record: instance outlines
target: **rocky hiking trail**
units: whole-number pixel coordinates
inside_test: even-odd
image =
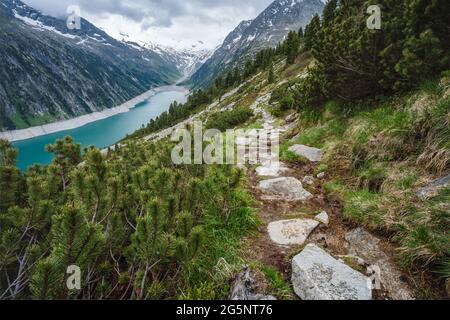
[[[338,196],[324,192],[323,184],[332,179],[331,173],[315,173],[322,159],[322,150],[302,145],[292,145],[288,150],[306,160],[299,162],[279,162],[277,154],[271,154],[261,159],[258,165],[238,165],[247,172],[247,188],[256,201],[255,207],[261,223],[257,236],[249,239],[245,256],[247,261],[274,268],[283,276],[285,282],[290,284],[291,294],[280,297],[267,295],[267,280],[263,280],[264,276],[247,266],[235,278],[229,298],[235,300],[268,300],[284,298],[298,298],[308,300],[388,299],[407,300],[415,298],[411,283],[411,278],[400,269],[395,262],[393,246],[385,239],[380,238],[344,219],[342,214],[343,204]],[[274,118],[268,111],[268,103],[272,94],[269,93],[258,97],[250,107],[259,118],[258,125],[269,134],[270,145],[280,144],[291,136],[297,125],[298,116],[295,112],[284,119]],[[168,137],[175,130],[207,117],[212,112],[219,112],[233,107],[235,103],[222,107],[230,97],[237,93],[245,83],[222,97],[223,103],[216,101],[209,106],[205,110],[174,126],[143,138],[146,141],[157,141]],[[251,144],[258,138],[258,130],[254,129],[247,134],[251,138],[237,141],[238,146],[248,148],[249,152],[247,159],[258,157],[259,147]]]
[[[256,200],[256,207],[261,223],[257,237],[251,238],[246,258],[274,268],[282,274],[286,282],[291,284],[294,297],[307,300],[327,300],[414,299],[414,294],[408,282],[409,278],[398,268],[394,261],[392,248],[386,240],[378,238],[362,228],[353,225],[342,218],[342,202],[337,196],[326,194],[321,186],[331,177],[326,173],[314,174],[315,168],[321,160],[322,154],[321,150],[301,145],[293,145],[288,150],[310,161],[306,164],[277,162],[275,158],[261,159],[259,166],[247,165],[248,189]],[[262,120],[262,127],[266,130],[270,130],[272,138],[280,134],[280,140],[286,139],[286,134],[295,127],[296,114],[292,115],[282,121],[271,116],[263,106],[270,98],[270,94],[259,98],[251,107]],[[247,268],[235,280],[230,299],[273,299],[278,297],[265,296],[263,292],[251,270]],[[247,286],[247,293],[243,288]]]

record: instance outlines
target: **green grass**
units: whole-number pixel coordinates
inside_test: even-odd
[[[13,115],[11,119],[16,127],[19,129],[42,125],[45,124],[50,123],[56,120],[53,116],[49,115],[37,116],[28,116],[25,118],[18,114]]]
[[[28,127],[29,126],[23,118],[18,114],[14,114],[11,118],[12,122],[14,123],[15,127],[19,129]]]
[[[292,290],[289,284],[285,281],[283,277],[277,270],[272,267],[268,266],[264,266],[260,268],[269,282],[269,290],[277,299],[284,300],[293,300],[293,295]]]
[[[411,267],[417,262],[435,265],[438,272],[445,277],[450,277],[450,237],[449,233],[450,221],[450,187],[441,191],[438,196],[429,201],[425,206],[420,207],[413,211],[405,218],[405,222],[400,228],[400,234],[396,237],[401,246],[400,251],[405,265]]]
[[[394,236],[400,257],[407,267],[421,267],[448,277],[450,273],[449,250],[450,246],[448,194],[443,194],[430,201],[420,201],[415,192],[418,187],[422,186],[424,180],[430,180],[444,176],[450,172],[450,131],[448,119],[450,112],[450,96],[444,97],[444,93],[449,88],[450,80],[448,76],[439,81],[433,80],[425,82],[417,91],[386,97],[381,96],[365,101],[348,104],[330,101],[321,107],[307,110],[300,110],[300,133],[297,138],[281,146],[282,161],[303,161],[288,151],[289,145],[302,144],[323,149],[325,154],[324,161],[313,171],[318,172],[326,171],[334,175],[335,179],[323,185],[325,192],[340,194],[344,205],[343,214],[346,219],[374,230],[378,230]],[[284,88],[280,88],[272,97],[274,103],[281,98]]]
[[[185,282],[186,292],[180,293],[180,298],[187,299],[226,299],[230,290],[229,283],[232,277],[238,273],[244,263],[244,259],[242,256],[246,244],[241,240],[245,237],[251,235],[255,232],[259,222],[255,213],[249,206],[251,201],[249,195],[242,189],[239,193],[239,197],[242,202],[242,207],[233,210],[227,223],[226,223],[212,210],[206,213],[203,223],[204,230],[207,236],[206,247],[193,263],[189,265],[182,277]]]

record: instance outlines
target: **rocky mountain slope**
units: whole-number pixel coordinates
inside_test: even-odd
[[[86,20],[81,19],[81,30],[68,30],[65,20],[47,16],[17,0],[2,0],[0,4],[0,93],[0,130],[23,128],[56,120],[64,119],[116,106],[138,95],[152,87],[172,83],[181,77],[181,73],[174,64],[161,56],[158,52],[116,40]]]
[[[307,25],[315,14],[320,14],[325,6],[321,0],[276,0],[254,20],[244,21],[239,24],[238,27],[229,34],[221,46],[216,50],[212,56],[191,78],[189,82],[195,87],[205,87],[213,80],[227,69],[237,66],[242,66],[246,59],[251,57],[263,48],[274,47],[285,38],[289,31],[294,30],[298,30]]]

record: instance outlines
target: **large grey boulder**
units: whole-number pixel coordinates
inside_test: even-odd
[[[324,250],[313,244],[308,244],[301,253],[294,257],[292,264],[292,283],[296,294],[303,300],[372,300],[372,291],[370,279],[329,255]]]
[[[305,157],[306,158],[312,162],[320,162],[322,159],[322,151],[319,149],[297,144],[292,146],[288,149],[289,151],[294,153],[299,156]]]
[[[295,178],[291,177],[282,177],[279,178],[261,181],[259,185],[259,188],[264,194],[262,198],[266,200],[275,200],[298,201],[304,201],[310,199],[312,196],[312,194],[305,190],[301,182]]]
[[[306,241],[310,234],[317,228],[320,223],[318,221],[310,219],[294,219],[290,220],[285,220],[273,222],[269,224],[268,228],[268,232],[270,237],[272,241],[280,245],[303,245]]]

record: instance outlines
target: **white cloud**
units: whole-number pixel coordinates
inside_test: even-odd
[[[61,0],[57,1],[51,0],[25,0],[26,3],[48,14],[63,17],[67,7],[74,4],[80,6],[82,12],[82,16],[101,28],[114,37],[121,38],[121,34],[126,34],[130,36],[130,40],[149,42],[178,47],[190,47],[194,45],[200,46],[199,41],[204,43],[203,47],[211,49],[220,44],[228,33],[238,25],[240,21],[254,18],[266,7],[270,4],[272,0],[189,0],[184,1],[176,0]]]

